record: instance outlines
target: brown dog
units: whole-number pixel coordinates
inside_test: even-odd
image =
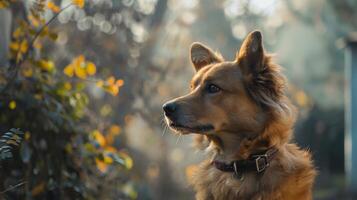
[[[191,60],[196,71],[191,83],[191,93],[168,102],[163,107],[167,122],[171,129],[183,134],[192,133],[197,133],[201,143],[208,141],[206,149],[209,154],[210,158],[199,165],[190,181],[196,191],[196,200],[226,200],[233,199],[276,200],[304,200],[312,198],[312,187],[316,173],[309,152],[300,149],[294,144],[289,144],[295,119],[295,109],[284,94],[285,78],[280,72],[280,67],[271,61],[271,57],[265,53],[262,43],[262,35],[258,30],[248,34],[234,62],[225,62],[221,56],[200,43],[194,43],[191,47]]]

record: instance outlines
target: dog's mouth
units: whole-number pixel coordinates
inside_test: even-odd
[[[214,130],[214,127],[211,125],[203,125],[191,126],[187,126],[180,124],[172,122],[169,122],[169,127],[179,132],[184,134],[193,133],[203,133],[208,132]]]

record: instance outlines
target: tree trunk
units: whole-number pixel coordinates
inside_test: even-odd
[[[11,28],[12,20],[12,14],[10,9],[3,9],[1,10],[0,11],[0,37],[0,67],[8,66],[8,49],[10,41]]]

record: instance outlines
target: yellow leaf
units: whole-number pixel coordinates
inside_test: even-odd
[[[31,135],[29,131],[27,131],[26,130],[25,135],[24,137],[27,142],[30,138],[31,136]]]
[[[34,95],[35,99],[40,100],[44,99],[43,98],[43,95],[41,94],[36,94]]]
[[[18,42],[11,42],[9,46],[11,50],[15,50],[14,51],[18,50],[20,45],[19,44]]]
[[[108,87],[107,86],[107,91],[114,96],[117,96],[118,92],[119,94],[119,89],[116,85],[112,85]]]
[[[24,33],[21,27],[20,27],[16,28],[16,30],[12,33],[14,34],[12,34],[14,38],[18,39],[20,36],[24,35]]]
[[[120,126],[116,125],[112,125],[109,130],[109,134],[117,135],[120,134],[121,130]]]
[[[125,161],[125,165],[127,169],[131,169],[133,166],[133,161],[132,159],[127,153],[123,152],[118,152],[118,155]]]
[[[96,72],[96,67],[94,63],[90,62],[88,62],[86,67],[86,71],[88,75],[94,75]]]
[[[115,96],[119,93],[119,87],[123,86],[124,85],[124,81],[122,79],[114,80],[116,79],[112,76],[110,76],[105,82],[105,83],[102,81],[98,81],[97,84],[98,87],[101,87],[106,91],[112,95]]]
[[[132,183],[128,183],[127,185],[126,183],[122,189],[123,192],[131,199],[136,199],[138,198],[138,194],[135,190]]]
[[[82,79],[86,79],[87,75],[85,68],[84,68],[81,66],[76,66],[75,69],[75,73],[77,77]]]
[[[96,130],[92,133],[94,137],[94,138],[98,143],[100,146],[104,147],[106,144],[106,140],[102,133],[97,130]]]
[[[102,106],[100,110],[100,112],[101,116],[105,116],[103,117],[110,115],[112,112],[113,111],[111,106],[109,105],[111,104],[106,104]]]
[[[34,48],[38,49],[42,49],[42,45],[40,41],[38,40],[36,40],[33,46],[34,46]]]
[[[83,8],[85,3],[85,1],[83,0],[72,0],[73,4],[77,5],[78,7]]]
[[[74,59],[74,61],[72,62],[74,69],[74,71],[77,77],[83,79],[85,79],[87,77],[87,73],[85,67],[86,67],[85,64],[85,57],[82,55],[81,55]]]
[[[112,164],[113,163],[113,159],[109,156],[107,155],[103,155],[103,160],[105,164]]]
[[[34,27],[39,27],[41,23],[41,21],[37,19],[37,18],[32,15],[29,15],[28,18],[31,23]]]
[[[23,40],[21,43],[20,48],[20,52],[25,53],[26,52],[28,48],[28,44],[27,40]]]
[[[45,26],[40,34],[41,38],[42,37],[49,35],[50,31],[48,26]]]
[[[107,170],[108,166],[105,162],[100,160],[101,159],[95,158],[96,165],[99,171],[103,173],[105,173]]]
[[[67,90],[71,90],[72,88],[72,86],[70,82],[66,82],[65,84],[64,82],[64,89]]]
[[[107,146],[104,148],[106,152],[116,153],[118,151],[112,146]]]
[[[9,6],[9,3],[5,1],[0,1],[0,9],[5,8]]]
[[[96,86],[99,87],[103,87],[104,83],[104,81],[102,80],[100,80],[96,82]]]
[[[50,36],[48,37],[54,41],[56,41],[58,38],[58,34],[54,32],[50,32],[48,36]]]
[[[23,56],[20,52],[18,55],[17,53],[16,59],[16,63],[18,63],[22,60]]]
[[[40,194],[44,191],[45,187],[45,182],[41,182],[41,183],[37,185],[31,190],[32,196],[36,196]]]
[[[113,85],[115,82],[115,78],[112,76],[107,79],[107,83],[110,85]]]
[[[72,145],[69,143],[67,143],[65,147],[66,152],[68,153],[72,153],[73,151]]]
[[[60,8],[51,1],[50,0],[47,4],[47,7],[54,12],[57,13],[60,11]]]
[[[124,81],[122,79],[118,79],[116,82],[116,84],[119,88],[120,87],[124,85]]]
[[[52,72],[54,70],[55,66],[53,61],[47,60],[41,60],[40,63],[40,68],[45,71]]]
[[[128,157],[125,158],[126,165],[127,169],[131,169],[133,166],[133,162],[132,158],[128,156]]]
[[[94,145],[90,143],[86,143],[84,146],[85,150],[89,152],[93,152],[91,153],[96,152],[96,150],[94,146],[92,146]]]
[[[83,64],[85,61],[85,57],[83,55],[79,55],[78,57],[74,59],[74,63],[76,67],[83,65]]]
[[[11,110],[14,110],[16,107],[17,106],[15,101],[13,100],[11,101],[10,101],[9,105],[8,105]]]
[[[22,75],[25,77],[32,77],[33,73],[33,71],[31,67],[24,67],[22,71]]]
[[[64,74],[65,74],[69,77],[73,77],[74,73],[74,68],[72,64],[69,65],[64,68]]]
[[[108,145],[112,145],[114,143],[115,139],[115,135],[111,134],[107,134],[105,137]]]
[[[296,91],[295,97],[296,101],[299,106],[304,107],[308,105],[308,100],[309,100],[307,95],[302,91],[298,91],[297,93]]]

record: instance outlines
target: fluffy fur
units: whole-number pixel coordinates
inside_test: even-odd
[[[310,153],[301,149],[294,144],[290,144],[296,111],[284,93],[286,83],[278,65],[273,63],[271,56],[265,53],[262,43],[262,37],[260,31],[254,31],[248,35],[244,41],[235,61],[231,62],[225,62],[220,55],[213,52],[207,47],[199,43],[194,43],[191,47],[191,60],[196,71],[191,84],[191,93],[173,100],[164,105],[166,119],[171,128],[178,132],[185,134],[190,133],[197,133],[196,145],[201,148],[205,148],[209,158],[200,164],[190,179],[190,184],[195,188],[197,200],[222,200],[237,199],[270,200],[305,200],[312,199],[312,188],[316,172],[312,163]],[[219,171],[212,164],[213,160],[229,163],[234,160],[247,159],[250,155],[272,147],[277,148],[278,152],[268,167],[263,173],[249,172],[243,174],[243,179],[237,179],[232,173]],[[169,112],[167,107],[174,105],[174,109]]]

